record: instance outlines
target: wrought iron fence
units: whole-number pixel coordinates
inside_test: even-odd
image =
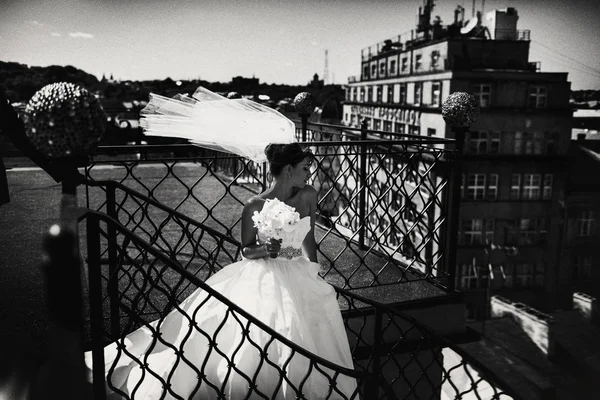
[[[346,369],[329,362],[288,340],[204,283],[200,276],[183,267],[159,248],[151,245],[109,216],[99,212],[89,212],[83,218],[87,224],[87,252],[89,285],[89,306],[85,311],[88,345],[91,349],[95,398],[105,398],[107,390],[128,398],[135,398],[137,384],[128,392],[114,384],[124,365],[136,366],[162,387],[163,394],[183,399],[183,393],[177,393],[178,385],[170,385],[176,379],[171,369],[187,368],[197,379],[189,393],[202,394],[200,398],[219,398],[224,395],[224,387],[215,386],[214,365],[207,361],[212,357],[225,360],[228,372],[236,374],[247,382],[248,398],[272,398],[272,393],[261,392],[261,385],[256,385],[262,371],[270,373],[269,380],[275,385],[269,389],[277,391],[285,383],[298,398],[304,398],[302,385],[312,373],[328,380],[330,389],[322,398],[399,399],[476,398],[520,398],[484,366],[448,340],[439,337],[406,315],[340,288],[336,289],[354,361],[354,369]],[[161,345],[177,360],[165,371],[148,361],[147,354],[139,356],[129,351],[124,336],[143,326],[151,338],[148,349]],[[260,361],[253,376],[236,365],[235,354],[227,354],[219,348],[221,329],[225,324],[233,324],[239,334],[236,348],[250,345]],[[159,326],[174,312],[181,320],[189,320],[189,329],[180,341],[170,341]],[[193,321],[216,302],[223,308],[223,317],[210,332],[201,328]],[[287,355],[285,366],[295,359],[302,359],[303,371],[292,376],[268,358],[269,350],[284,349]],[[183,310],[183,300],[199,288],[203,291],[202,299],[194,302],[198,305],[191,315]],[[343,393],[337,383],[348,379],[355,379],[358,387],[351,393]],[[102,248],[112,240],[113,246],[112,259],[105,266]],[[104,345],[114,343],[112,360],[105,359]],[[259,346],[253,335],[267,335],[266,345]],[[192,336],[201,337],[205,346],[199,346],[196,340],[191,350]]]
[[[315,155],[310,183],[317,189],[319,198],[318,223],[318,250],[325,265],[323,276],[330,282],[347,289],[419,280],[425,280],[451,288],[453,284],[454,264],[444,252],[444,243],[452,234],[448,229],[453,210],[449,210],[448,201],[453,186],[452,181],[453,150],[447,148],[449,140],[356,129],[340,126],[310,124],[306,130],[299,129],[297,133],[303,144],[310,147]],[[265,164],[257,164],[237,156],[186,145],[164,146],[101,146],[86,171],[89,180],[114,180],[156,200],[202,224],[237,240],[243,204],[249,198],[265,189],[272,179]],[[117,198],[118,211],[130,216],[119,220],[128,227],[137,224],[136,219],[149,218],[135,202]],[[87,190],[87,206],[99,211],[108,204],[101,185],[88,185]],[[165,217],[151,217],[159,220],[148,223],[160,227]]]

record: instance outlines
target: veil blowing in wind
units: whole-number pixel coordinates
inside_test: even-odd
[[[147,136],[173,137],[187,139],[192,143],[204,147],[234,153],[260,163],[267,160],[263,150],[269,143],[291,143],[295,141],[295,124],[279,112],[269,107],[247,99],[229,99],[200,86],[192,96],[179,94],[171,98],[151,93],[149,103],[140,113],[140,124]]]

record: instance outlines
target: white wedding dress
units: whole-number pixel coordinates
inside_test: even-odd
[[[356,380],[342,374],[335,376],[333,371],[320,365],[311,364],[307,358],[296,352],[261,329],[237,313],[232,313],[226,304],[199,288],[163,319],[152,323],[151,328],[143,327],[105,348],[105,358],[109,398],[124,398],[145,399],[170,399],[174,398],[195,399],[295,399],[299,391],[308,399],[350,399],[357,390]],[[243,259],[227,266],[207,280],[206,284],[286,338],[313,353],[340,366],[353,369],[353,362],[345,329],[334,289],[318,275],[320,266],[300,255],[302,241],[310,229],[310,217],[304,217],[283,240],[280,256],[275,259]],[[86,363],[91,373],[92,355],[90,351],[86,355]],[[161,380],[168,383],[167,389]]]

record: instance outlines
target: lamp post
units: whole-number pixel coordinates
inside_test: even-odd
[[[450,127],[455,139],[455,156],[452,176],[452,191],[447,209],[449,214],[449,223],[446,238],[446,272],[448,272],[450,277],[447,287],[453,291],[455,284],[457,257],[457,252],[459,221],[459,211],[461,195],[461,183],[463,156],[465,136],[470,127],[477,119],[480,111],[479,106],[474,96],[463,92],[454,92],[448,96],[442,107],[442,115],[445,121]]]
[[[301,138],[303,142],[307,142],[307,129],[308,119],[313,112],[314,112],[316,100],[312,94],[308,92],[302,92],[297,94],[293,101],[293,105],[298,112],[301,119],[302,125],[302,134]]]
[[[41,369],[36,381],[33,398],[81,399],[90,397],[91,393],[86,381],[83,353],[83,315],[82,311],[81,262],[77,224],[78,215],[76,186],[80,183],[80,175],[77,168],[87,164],[89,151],[97,144],[105,132],[106,116],[97,98],[85,89],[70,83],[61,82],[48,85],[36,92],[25,109],[25,134],[31,143],[59,172],[62,184],[60,220],[50,227],[43,240],[43,245],[46,256],[43,265],[46,277],[47,299],[50,324],[48,331],[48,360]]]

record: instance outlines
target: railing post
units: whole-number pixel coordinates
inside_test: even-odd
[[[300,117],[301,117],[302,127],[302,142],[306,142],[307,140],[307,128],[309,115],[307,114],[301,114]]]
[[[105,375],[105,367],[103,333],[103,319],[102,292],[102,275],[100,257],[100,233],[99,220],[94,218],[87,218],[87,225],[88,266],[89,284],[90,314],[92,352],[93,384],[94,399],[101,400],[106,398]],[[113,303],[111,298],[111,313]],[[112,337],[116,340],[119,337]]]
[[[382,312],[380,308],[376,306],[375,311],[375,320],[374,325],[372,353],[371,373],[375,377],[376,381],[371,384],[367,391],[365,398],[368,399],[375,399],[379,398],[379,386],[376,382],[380,382],[382,378],[381,373],[381,358],[382,336]]]
[[[115,228],[111,223],[107,227],[108,255],[108,264],[109,268],[108,272],[107,291],[110,304],[111,326],[111,334],[113,339],[120,337],[119,295],[117,273],[117,245],[116,241],[117,233]],[[116,209],[116,187],[112,182],[106,186],[107,194],[107,215],[118,221],[118,217]]]
[[[453,130],[455,137],[455,147],[456,145],[454,160],[452,167],[451,186],[451,193],[448,211],[449,222],[447,226],[446,243],[446,271],[449,277],[448,286],[448,290],[454,290],[455,286],[457,263],[457,252],[460,209],[461,194],[462,172],[463,154],[465,135],[469,128],[455,127]]]
[[[47,284],[47,301],[50,320],[48,338],[48,360],[41,369],[36,382],[32,399],[45,398],[77,399],[89,398],[89,387],[86,383],[85,368],[83,353],[83,325],[81,267],[77,227],[77,199],[76,188],[78,181],[77,161],[72,159],[55,161],[63,172],[60,223],[52,226],[44,238],[43,245],[46,255],[44,266]],[[65,377],[69,377],[69,385],[64,384]]]
[[[366,249],[365,243],[366,225],[366,198],[367,182],[366,159],[367,154],[366,151],[366,144],[363,142],[360,146],[360,152],[359,177],[358,182],[360,186],[359,189],[359,198],[358,221],[360,222],[359,237],[359,248],[362,250]],[[367,141],[367,121],[365,118],[361,123],[361,132],[360,141]]]

